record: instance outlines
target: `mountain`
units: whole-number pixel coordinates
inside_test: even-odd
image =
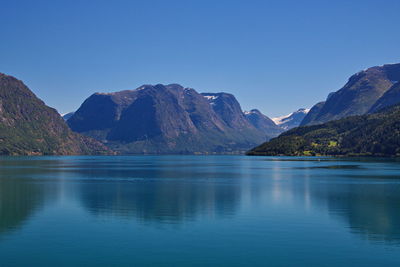
[[[296,127],[300,125],[300,124],[303,120],[310,110],[311,109],[306,109],[302,108],[285,116],[277,117],[272,119],[275,124],[281,127],[285,130],[288,130]]]
[[[45,105],[40,99],[35,96],[23,82],[13,77],[0,73],[0,155],[64,155],[79,154],[108,153],[109,151],[106,147],[97,141],[72,132],[61,117],[56,110]]]
[[[315,121],[322,108],[323,108],[325,104],[325,100],[314,105],[305,116],[299,125],[306,125],[311,124],[312,121]]]
[[[366,114],[375,104],[396,82],[400,80],[400,64],[388,64],[386,65],[373,67],[362,71],[350,77],[350,78],[343,88],[334,93],[330,94],[326,101],[322,104],[318,103],[316,108],[305,117],[301,124],[302,125],[311,125],[323,123],[331,120],[335,120],[349,116]]]
[[[258,110],[254,109],[249,112],[242,112],[242,110],[239,103],[233,95],[228,93],[202,93],[201,95],[206,98],[213,109],[220,118],[230,127],[240,131],[246,131],[250,129],[256,128],[264,134],[266,139],[269,139],[278,135],[284,131],[279,127],[269,118]]]
[[[219,153],[244,151],[258,142],[262,142],[275,135],[266,133],[256,128],[248,121],[235,97],[227,93],[209,94],[200,94],[193,89],[183,87],[177,84],[159,85],[144,85],[134,90],[129,90],[111,93],[96,93],[88,98],[67,122],[72,130],[100,140],[109,147],[122,153],[207,153],[214,152]]]
[[[68,112],[70,113],[63,114],[61,115],[64,120],[66,121],[73,116],[75,112]]]
[[[224,93],[201,93],[202,96],[207,99],[212,108],[219,117],[230,127],[238,129],[245,129],[252,128],[246,117],[242,111],[239,103],[236,99],[232,94]]]
[[[380,98],[378,100],[371,108],[368,113],[373,113],[378,111],[386,107],[388,107],[400,103],[400,82],[396,81],[393,81],[394,85]]]
[[[279,126],[275,124],[275,122],[265,115],[260,112],[260,111],[256,109],[252,109],[251,111],[245,111],[244,113],[248,121],[256,128],[262,131],[271,138],[276,136],[280,134],[285,130]]]
[[[336,156],[400,156],[400,105],[396,105],[382,110],[378,113],[356,116],[352,116],[318,125],[299,127],[288,131],[278,137],[255,148],[248,152],[248,155],[263,155],[274,156],[278,155],[297,156],[331,155]]]

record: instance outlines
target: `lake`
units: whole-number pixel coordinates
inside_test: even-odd
[[[233,266],[400,266],[400,161],[388,159],[359,159],[217,156],[108,156],[88,157],[0,157],[0,266]]]

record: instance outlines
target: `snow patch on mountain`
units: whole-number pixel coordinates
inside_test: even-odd
[[[254,110],[249,110],[251,111],[244,111],[245,116],[246,115],[255,114],[258,112]]]
[[[282,116],[273,118],[271,119],[273,120],[275,124],[280,125],[282,124],[293,115],[294,112],[291,113],[287,115]]]
[[[280,126],[286,130],[299,126],[302,120],[307,114],[310,110],[311,109],[308,109],[302,108],[298,110],[287,115],[282,116],[273,118],[272,119],[276,125]]]
[[[218,97],[219,96],[211,95],[203,95],[206,99],[211,100],[216,100]]]
[[[70,113],[61,114],[62,118],[66,121],[73,116],[75,112],[68,112]]]

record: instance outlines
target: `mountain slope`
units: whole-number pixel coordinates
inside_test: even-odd
[[[63,114],[61,115],[64,120],[66,121],[74,115],[74,112],[68,112],[70,113]]]
[[[159,85],[144,85],[134,90],[111,93],[97,93],[90,96],[67,122],[71,129],[100,140],[112,148],[123,153],[198,153],[221,152],[234,152],[246,150],[253,145],[266,140],[266,134],[249,123],[242,111],[238,102],[232,95],[223,93],[212,95],[208,94],[202,95],[190,88],[185,88],[177,84]],[[214,103],[211,98],[216,99]]]
[[[70,130],[56,110],[47,106],[39,99],[19,80],[11,76],[0,74],[0,154],[5,155],[50,155],[57,154],[61,155],[78,154],[104,153],[109,150],[98,142],[71,132]]]
[[[285,116],[274,118],[272,119],[275,124],[283,128],[284,130],[288,130],[296,127],[300,125],[300,124],[303,120],[310,110],[311,109],[307,109],[301,108],[296,111],[289,114]]]
[[[353,75],[342,89],[330,95],[322,106],[323,107],[318,107],[318,112],[309,114],[305,117],[301,125],[313,125],[354,115],[359,115],[366,114],[382,95],[391,88],[395,81],[400,80],[400,64],[389,64],[370,68]],[[321,103],[317,104],[321,106]]]
[[[243,112],[239,103],[233,95],[228,93],[202,93],[202,96],[206,98],[217,116],[231,128],[235,130],[236,134],[240,134],[245,136],[254,132],[254,129],[258,130],[258,135],[264,139],[269,139],[278,135],[281,131],[269,118],[257,110],[253,110],[253,112]]]
[[[386,107],[388,107],[400,103],[400,82],[396,82],[381,98],[379,98],[377,102],[373,105],[369,111],[369,113],[373,113],[378,111]]]
[[[268,138],[269,139],[276,136],[280,134],[285,130],[279,126],[275,124],[275,122],[265,115],[260,112],[259,110],[255,109],[252,110],[244,113],[248,121],[256,128],[264,132]]]
[[[72,130],[76,132],[84,132],[89,136],[95,137],[97,139],[104,139],[112,127],[114,127],[120,118],[122,111],[133,102],[136,97],[136,91],[120,91],[122,92],[110,93],[95,93],[85,100],[81,106],[67,121]]]
[[[300,124],[300,126],[311,124],[312,121],[315,121],[318,115],[325,104],[325,100],[314,105],[309,111],[303,119]]]
[[[250,124],[247,120],[241,108],[239,103],[236,99],[232,94],[224,93],[201,93],[209,102],[213,109],[219,116],[229,127],[237,128],[251,128]]]
[[[249,151],[247,155],[266,155],[273,156],[277,155],[298,156],[324,155],[345,156],[400,156],[400,106],[398,105],[383,110],[378,113],[359,116],[354,116],[318,125],[299,127],[284,133],[278,137]]]

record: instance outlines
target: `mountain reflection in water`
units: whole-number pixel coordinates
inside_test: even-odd
[[[322,159],[318,161],[259,158],[232,156],[141,156],[124,157],[35,157],[1,158],[0,187],[0,244],[2,236],[22,230],[26,224],[47,207],[57,205],[61,201],[74,203],[83,211],[95,217],[134,220],[145,225],[151,224],[167,226],[198,222],[210,218],[234,220],[248,210],[258,208],[263,211],[274,208],[326,214],[338,223],[343,223],[350,233],[369,240],[397,244],[400,239],[400,178],[396,179],[400,166],[398,162],[379,160],[375,162],[359,160],[342,160]],[[289,222],[282,221],[282,227]],[[255,221],[258,214],[253,214]]]

